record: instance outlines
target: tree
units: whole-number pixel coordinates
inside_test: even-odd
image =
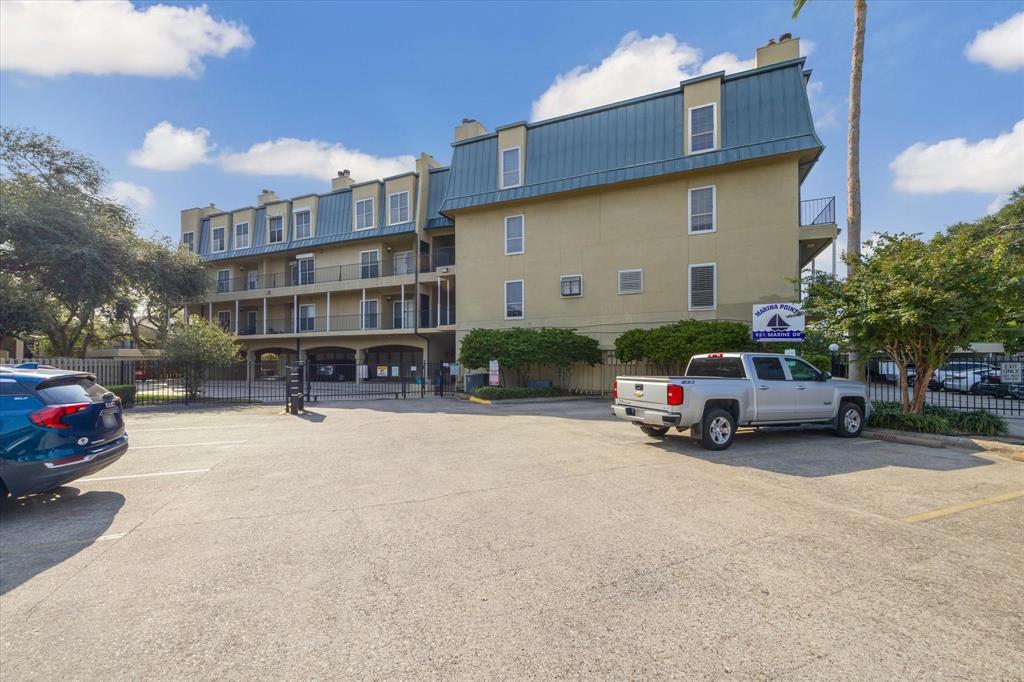
[[[861,209],[859,159],[861,100],[867,6],[866,0],[854,0],[854,25],[849,92],[847,154],[847,245],[846,250],[848,267],[855,268],[860,263],[861,249]],[[863,366],[856,346],[850,351],[850,369],[852,378],[863,380],[864,376]],[[793,19],[797,18],[808,0],[793,0]]]
[[[25,129],[0,127],[0,270],[10,277],[2,283],[9,299],[18,300],[23,309],[27,304],[40,313],[32,318],[33,329],[19,329],[20,334],[32,332],[45,335],[53,352],[62,355],[84,354],[95,334],[95,320],[104,313],[127,320],[141,304],[163,306],[202,293],[206,283],[199,258],[172,248],[169,243],[142,239],[136,232],[137,218],[129,209],[107,198],[104,193],[108,179],[105,171],[95,160],[65,147],[57,138]],[[118,305],[123,299],[130,299],[130,304]]]
[[[200,318],[192,318],[187,326],[181,325],[175,327],[167,337],[164,350],[166,360],[182,372],[182,379],[188,399],[196,399],[201,393],[204,385],[213,370],[228,367],[240,360],[240,347],[231,336],[219,327]]]
[[[504,329],[474,329],[463,338],[460,349],[459,362],[468,368],[487,367],[490,360],[497,360],[503,372],[514,376],[516,385],[522,386],[527,384],[531,373],[539,367],[550,367],[557,370],[562,380],[573,365],[580,363],[593,365],[600,362],[601,354],[597,340],[568,329],[542,328],[517,328]]]
[[[744,351],[753,348],[750,327],[742,322],[711,320],[682,320],[675,323],[649,329],[633,329],[623,333],[615,341],[616,357],[622,362],[646,361],[655,364],[659,371],[669,374],[681,374],[692,356],[703,353]]]
[[[998,235],[980,236],[968,230],[950,230],[925,241],[914,235],[882,235],[869,243],[871,254],[860,257],[843,281],[822,273],[808,279],[807,316],[823,320],[829,327],[843,333],[856,348],[886,352],[899,367],[903,412],[922,413],[929,380],[952,352],[980,338],[1020,313],[1024,291],[1024,268],[1012,254],[1010,244]],[[912,363],[916,371],[912,397],[908,392],[907,368]]]

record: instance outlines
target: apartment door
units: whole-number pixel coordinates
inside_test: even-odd
[[[415,314],[415,301],[411,298],[404,301],[404,316],[402,310],[403,302],[400,300],[393,302],[393,329],[403,329],[412,327]]]
[[[404,251],[393,254],[393,274],[398,275],[414,274],[414,255],[412,251]]]
[[[375,299],[367,299],[362,302],[361,323],[361,329],[378,329],[379,300]]]

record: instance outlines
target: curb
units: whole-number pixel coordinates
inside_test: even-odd
[[[1024,462],[1024,445],[978,438],[915,433],[883,429],[866,429],[862,431],[862,436],[873,439],[936,448],[950,448],[979,449],[1004,455],[1014,460]]]
[[[503,405],[526,404],[547,403],[570,402],[592,400],[601,400],[600,396],[566,396],[546,397],[515,399],[488,400],[471,396],[464,398],[459,398],[467,401],[488,405]]]

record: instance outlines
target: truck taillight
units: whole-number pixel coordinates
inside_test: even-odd
[[[613,399],[617,399],[617,380],[613,382]]]
[[[681,385],[670,384],[667,388],[667,404],[672,405],[682,405],[684,400],[684,391]]]
[[[64,417],[80,412],[89,408],[90,403],[79,403],[77,404],[53,405],[42,408],[30,414],[29,419],[36,425],[44,428],[59,429],[69,429],[71,426],[63,422]]]

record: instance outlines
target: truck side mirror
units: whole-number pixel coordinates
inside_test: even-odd
[[[820,380],[824,382],[829,380],[833,377],[832,376],[830,372],[822,372],[820,376],[821,378]]]

